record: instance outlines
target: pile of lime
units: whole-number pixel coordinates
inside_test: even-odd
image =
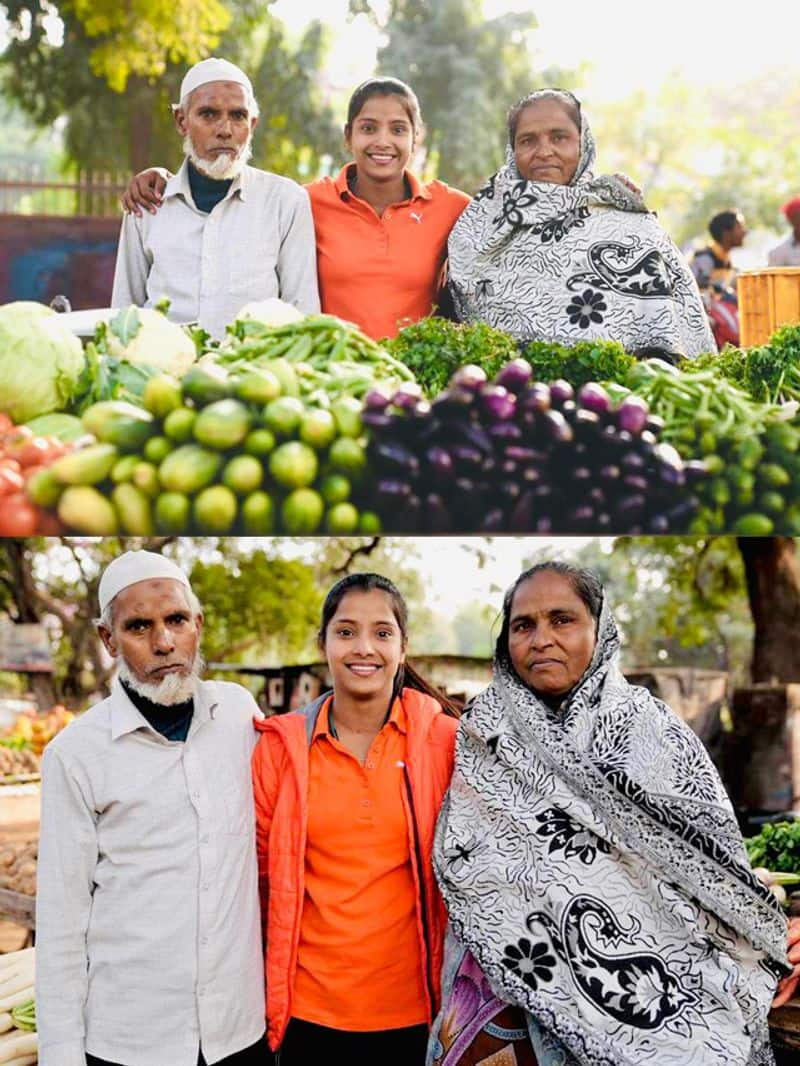
[[[343,394],[328,402],[318,393],[312,403],[290,393],[295,392],[291,378],[283,381],[272,371],[258,366],[231,374],[213,362],[200,362],[179,381],[165,374],[150,379],[139,406],[120,401],[102,401],[85,410],[82,420],[90,442],[44,468],[28,487],[32,502],[55,511],[67,530],[88,535],[219,534],[269,535],[274,533],[356,535],[380,532],[377,514],[357,509],[352,500],[364,478],[367,465],[360,399]]]

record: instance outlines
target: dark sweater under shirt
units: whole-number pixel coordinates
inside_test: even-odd
[[[189,160],[188,165],[188,174],[190,187],[193,199],[197,208],[204,213],[210,213],[215,206],[223,200],[231,186],[233,179],[225,180],[215,180],[197,170]]]
[[[193,713],[193,698],[177,704],[167,706],[155,703],[135,691],[122,680],[121,685],[129,698],[152,727],[167,739],[173,741],[185,741],[191,724]]]

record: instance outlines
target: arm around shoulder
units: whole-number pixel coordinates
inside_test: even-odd
[[[120,233],[112,291],[111,307],[126,307],[132,304],[139,307],[144,306],[147,296],[147,280],[149,275],[150,265],[143,243],[141,229],[142,220],[131,214],[126,214],[123,218]]]
[[[308,314],[319,313],[320,307],[317,273],[317,259],[315,231],[309,196],[306,190],[292,182],[283,192],[285,200],[285,223],[282,235],[277,267],[281,299],[294,305],[301,311]]]

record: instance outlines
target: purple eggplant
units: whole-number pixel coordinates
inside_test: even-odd
[[[521,487],[518,481],[512,480],[503,480],[497,487],[495,491],[499,494],[502,500],[507,503],[512,503],[518,499],[522,491]]]
[[[563,379],[559,379],[549,384],[550,399],[553,405],[560,407],[565,402],[573,400],[574,396],[574,390],[571,384]]]
[[[577,413],[579,409],[577,403],[573,400],[566,400],[561,404],[559,409],[562,414],[571,425],[574,421]]]
[[[599,468],[598,473],[599,478],[603,481],[612,482],[618,481],[621,476],[621,469],[619,465],[615,464],[605,464]]]
[[[601,416],[593,410],[579,408],[576,412],[572,423],[575,431],[576,437],[580,440],[592,439],[599,433],[602,427]]]
[[[584,385],[580,390],[577,396],[577,400],[579,407],[592,412],[599,416],[605,416],[611,409],[611,402],[607,391],[599,384],[591,382]]]
[[[660,443],[654,450],[654,457],[660,478],[666,484],[673,486],[681,486],[685,484],[686,478],[683,461],[675,448],[667,443]]]
[[[497,533],[504,532],[506,528],[506,519],[505,514],[502,508],[497,507],[488,511],[480,521],[479,530],[485,533]]]
[[[490,455],[495,451],[492,439],[483,427],[475,421],[456,422],[446,428],[451,437],[457,438],[460,443],[467,444],[481,451],[485,454]]]
[[[665,513],[668,520],[671,532],[679,533],[684,531],[691,520],[695,515],[699,507],[699,502],[696,497],[690,496],[671,508]]]
[[[646,423],[646,430],[658,435],[662,433],[666,424],[664,419],[657,415],[650,413]]]
[[[684,462],[684,469],[688,483],[693,484],[708,478],[708,469],[704,461],[693,459]]]
[[[451,515],[442,496],[436,493],[430,493],[424,498],[422,506],[424,526],[428,533],[450,533],[453,529],[453,523]]]
[[[451,388],[465,389],[472,392],[478,391],[483,385],[487,384],[488,380],[486,373],[480,366],[472,364],[466,364],[454,372],[450,379],[449,384]]]
[[[548,385],[541,382],[537,382],[525,389],[518,397],[517,405],[519,410],[526,412],[543,412],[549,410],[551,406],[551,392]]]
[[[638,452],[634,450],[627,450],[620,458],[619,463],[623,470],[628,473],[638,473],[644,470],[647,465],[647,460]]]
[[[450,388],[439,394],[432,402],[432,408],[435,415],[440,418],[447,420],[468,418],[472,411],[474,396],[470,391],[462,388]]]
[[[556,443],[563,444],[569,443],[573,440],[574,436],[572,428],[569,424],[564,416],[560,411],[551,410],[544,413],[542,417],[547,434],[552,441]]]
[[[373,408],[362,411],[362,422],[368,429],[380,432],[385,430],[394,425],[399,421],[396,415],[389,414],[384,411]]]
[[[646,429],[641,432],[638,439],[640,443],[653,447],[658,443],[658,438],[654,432],[648,429]]]
[[[521,482],[527,485],[538,485],[542,483],[543,477],[541,469],[535,465],[525,465],[520,470],[518,476]]]
[[[587,496],[589,502],[598,507],[604,507],[606,504],[606,494],[604,489],[598,485],[594,485],[589,490]]]
[[[488,385],[481,388],[478,394],[479,403],[482,411],[493,421],[505,421],[513,418],[516,407],[516,398],[513,393],[501,386]]]
[[[638,396],[631,394],[624,399],[615,412],[618,427],[637,437],[646,428],[649,415],[649,405]]]
[[[626,474],[622,480],[622,484],[626,490],[636,493],[641,493],[647,495],[651,489],[651,481],[646,477],[639,474]]]
[[[479,450],[468,445],[457,443],[451,446],[450,451],[457,470],[463,473],[470,473],[479,470],[482,466],[484,460],[484,456]]]
[[[453,476],[454,466],[453,459],[449,451],[443,447],[434,445],[427,449],[425,453],[425,463],[427,471],[438,480],[448,481]]]
[[[411,450],[396,442],[372,442],[369,451],[370,457],[378,468],[392,473],[397,472],[413,477],[419,472],[420,464],[418,458]]]
[[[532,374],[531,366],[522,358],[516,358],[505,365],[495,376],[493,380],[494,384],[501,386],[513,393],[518,394],[524,390],[530,381]]]
[[[553,530],[553,522],[550,516],[544,515],[540,515],[534,522],[533,532],[537,534],[550,534]]]
[[[512,478],[518,475],[519,469],[519,465],[516,461],[509,459],[502,459],[499,465],[499,471],[504,478]]]
[[[421,387],[415,382],[405,382],[397,388],[393,394],[391,400],[392,405],[403,410],[409,410],[414,408],[420,401],[424,400],[424,395]]]
[[[652,534],[661,535],[671,533],[671,528],[670,521],[666,515],[659,513],[650,517],[647,523],[647,531]]]
[[[488,435],[496,442],[502,444],[514,441],[519,441],[522,437],[522,430],[514,421],[506,421],[504,422],[495,422],[488,427]]]
[[[508,459],[520,463],[527,463],[531,464],[543,462],[545,458],[543,454],[535,449],[528,446],[516,444],[508,444],[503,449],[502,455],[504,459]]]
[[[528,490],[521,495],[510,513],[508,527],[510,532],[526,533],[532,530],[535,521],[537,505],[535,490]]]
[[[593,529],[594,525],[595,513],[594,508],[588,505],[581,505],[568,512],[564,519],[564,528],[566,532],[583,532]]]
[[[390,506],[395,505],[404,505],[412,494],[412,489],[409,482],[394,478],[381,478],[376,485],[376,495],[379,501]]]
[[[390,402],[390,397],[378,387],[374,386],[368,390],[363,399],[364,411],[384,411]]]
[[[588,483],[594,480],[594,472],[588,466],[581,465],[572,469],[570,476],[572,481],[583,487]]]
[[[647,497],[639,492],[624,497],[616,503],[614,510],[614,527],[620,532],[631,532],[631,526],[640,521],[645,513],[647,505]]]

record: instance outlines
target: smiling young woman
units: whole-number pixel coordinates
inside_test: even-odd
[[[347,576],[330,590],[324,604],[318,640],[329,666],[334,688],[302,711],[266,720],[253,760],[256,829],[266,953],[268,1031],[272,1049],[280,1048],[280,1066],[320,1062],[347,1062],[354,1066],[386,1061],[422,1066],[429,1026],[437,1009],[445,916],[431,867],[434,825],[451,773],[456,722],[453,708],[406,664],[407,608],[396,586],[378,574],[362,573]]]

